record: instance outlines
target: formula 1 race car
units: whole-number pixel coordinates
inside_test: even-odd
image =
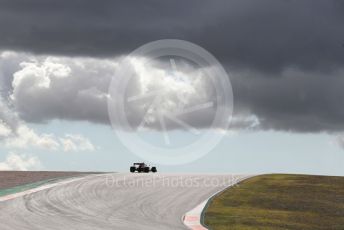
[[[136,172],[140,173],[142,172],[147,173],[151,172],[156,173],[157,171],[156,167],[150,167],[144,163],[134,163],[133,166],[130,167],[130,172],[132,173]]]

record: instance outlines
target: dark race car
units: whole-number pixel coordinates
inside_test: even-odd
[[[134,163],[130,168],[130,172],[132,173],[136,172],[140,173],[142,172],[147,173],[151,172],[156,173],[157,171],[156,167],[151,167],[147,165],[144,163]]]

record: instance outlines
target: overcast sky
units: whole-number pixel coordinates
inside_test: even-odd
[[[34,144],[32,145],[60,151],[97,151],[98,146],[82,133],[64,133],[59,136],[53,133],[38,132],[31,127],[37,125],[47,125],[56,120],[67,122],[81,122],[109,127],[109,120],[107,110],[107,91],[114,71],[118,66],[120,58],[146,43],[160,39],[181,39],[195,43],[213,54],[229,73],[234,95],[234,115],[231,129],[254,132],[275,131],[285,133],[330,135],[339,147],[344,147],[342,135],[344,128],[344,2],[339,0],[270,0],[160,1],[104,1],[79,0],[65,1],[41,0],[2,0],[0,4],[0,80],[1,86],[0,137],[7,152],[17,152],[13,146]],[[206,92],[204,98],[208,99],[214,97],[206,82],[197,82],[196,92]],[[194,104],[200,96],[179,84],[187,94],[185,105]],[[210,113],[201,113],[197,119],[185,118],[194,122],[195,126],[203,128]],[[172,82],[154,82],[155,87],[168,88]],[[170,74],[165,72],[151,70],[147,76]],[[169,105],[174,102],[174,95],[169,95]],[[77,148],[78,143],[83,143],[81,148]],[[199,74],[189,72],[190,76]]]

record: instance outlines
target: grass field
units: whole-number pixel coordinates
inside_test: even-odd
[[[264,175],[251,178],[234,187],[227,190],[216,197],[210,204],[205,214],[205,223],[210,229],[217,230],[231,229],[232,230],[251,230],[255,229],[268,230],[327,230],[344,230],[344,177],[313,176],[303,175]]]

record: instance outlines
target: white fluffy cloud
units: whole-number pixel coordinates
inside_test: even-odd
[[[105,124],[109,124],[109,116],[107,106],[109,96],[108,92],[111,79],[118,77],[118,72],[129,76],[134,71],[134,76],[125,90],[127,94],[125,100],[126,116],[130,124],[134,127],[144,124],[146,128],[161,129],[160,115],[164,113],[166,129],[185,129],[182,125],[166,115],[178,115],[178,120],[197,128],[206,128],[210,126],[215,114],[215,107],[220,106],[216,101],[216,90],[205,70],[196,67],[191,63],[176,59],[172,64],[170,60],[162,61],[151,61],[147,63],[143,58],[133,58],[128,69],[121,70],[120,58],[112,59],[47,56],[43,56],[12,52],[3,52],[1,62],[12,63],[12,69],[7,73],[12,73],[10,101],[21,119],[27,122],[45,123],[55,119],[70,120],[79,120]],[[240,128],[239,125],[246,125],[246,122],[240,122],[231,127]],[[118,103],[118,98],[112,98],[111,103]],[[154,101],[154,93],[158,93],[158,100]]]
[[[15,111],[11,110],[8,104],[6,104],[0,96],[0,139],[6,148],[11,149],[24,149],[33,148],[57,151],[55,150],[70,151],[70,148],[65,146],[67,142],[74,146],[73,151],[91,151],[96,150],[90,140],[83,136],[79,134],[74,134],[66,135],[65,138],[61,138],[57,137],[53,134],[42,133],[38,133],[34,130],[32,128],[28,127],[26,123],[20,119]]]
[[[81,135],[70,134],[66,134],[64,138],[60,138],[60,141],[65,152],[76,151],[93,151],[97,148],[90,142],[90,140],[86,138]]]
[[[38,158],[33,156],[30,156],[22,154],[10,153],[3,162],[0,162],[0,170],[15,170],[24,171],[28,170],[39,169],[41,166],[41,164]]]
[[[109,120],[106,110],[107,92],[110,80],[114,73],[116,64],[115,60],[108,60],[85,58],[52,57],[38,56],[29,56],[27,60],[20,63],[20,69],[13,74],[13,79],[12,83],[13,91],[11,95],[12,102],[20,117],[29,122],[45,122],[52,119],[83,120],[105,123]]]
[[[72,134],[68,135],[64,138],[57,137],[53,134],[42,133],[38,133],[34,130],[26,125],[26,123],[20,119],[15,111],[11,110],[8,104],[6,104],[0,96],[0,139],[6,148],[11,149],[22,149],[35,148],[39,149],[52,150],[54,151],[59,150],[66,151],[70,151],[70,147],[66,147],[67,143],[72,147],[74,151],[91,151],[96,150],[91,142],[91,141],[79,134]]]
[[[52,150],[56,150],[58,149],[60,145],[57,141],[55,136],[52,134],[38,134],[32,129],[22,124],[18,128],[17,127],[16,134],[11,136],[6,139],[5,140],[5,146],[9,148],[26,148],[33,147],[43,149]]]
[[[196,68],[190,63],[176,59],[176,66],[171,65],[170,60],[164,61],[147,62],[142,58],[133,58],[128,69],[121,70],[120,59],[81,58],[77,57],[71,58],[67,57],[37,56],[26,54],[26,60],[22,60],[13,75],[12,86],[13,90],[10,95],[11,101],[21,118],[29,122],[47,122],[54,119],[75,120],[81,120],[105,124],[109,124],[109,117],[107,107],[109,96],[108,92],[111,79],[118,77],[118,72],[129,76],[133,70],[135,74],[126,89],[128,100],[124,102],[127,109],[127,117],[132,126],[137,126],[144,120],[148,128],[161,129],[158,119],[161,112],[174,115],[178,112],[180,120],[196,127],[209,127],[214,115],[216,91],[209,77],[205,73],[204,69]],[[166,129],[184,128],[170,119],[166,119]],[[148,95],[155,92],[159,93],[159,101],[151,106],[154,98]],[[19,58],[9,54],[7,58]],[[202,105],[210,105],[204,109]],[[114,103],[118,103],[116,97]]]
[[[92,151],[96,150],[96,148],[89,139],[80,134],[67,134],[63,137],[58,137],[53,134],[47,134],[45,133],[39,134],[32,129],[22,123],[17,129],[15,134],[12,133],[3,140],[6,148],[13,149],[25,149],[32,148],[48,150],[53,151],[63,151],[67,152],[72,151],[76,152],[85,151]]]
[[[12,131],[11,130],[9,126],[2,120],[0,120],[0,139],[7,137],[11,134]]]
[[[5,102],[1,96],[0,97],[0,139],[7,136],[11,133],[15,131],[18,125],[18,122],[19,120],[16,114],[9,108],[8,103]]]
[[[206,74],[208,70],[201,68],[197,68],[179,59],[176,65],[176,61],[166,62],[150,61],[148,62],[142,58],[133,58],[129,60],[128,66],[120,66],[125,69],[118,73],[133,76],[126,86],[126,92],[124,92],[124,103],[127,118],[132,127],[143,125],[148,128],[161,129],[161,119],[164,119],[164,125],[166,129],[181,129],[186,128],[185,124],[198,128],[210,127],[214,114],[216,103],[216,90],[211,81],[211,77]],[[112,103],[117,103],[116,93],[111,97]],[[129,69],[133,70],[131,73]]]

